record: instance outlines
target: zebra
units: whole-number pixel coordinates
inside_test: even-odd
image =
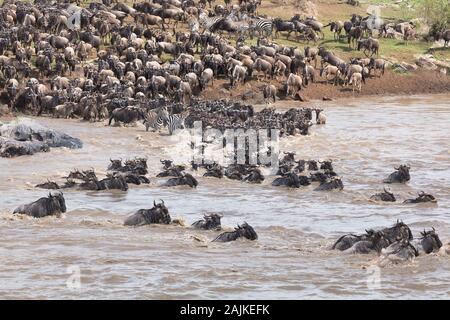
[[[201,27],[203,27],[203,32],[207,31],[205,30],[211,31],[211,30],[213,27],[215,25],[224,18],[219,16],[208,17],[207,14],[203,13],[199,15],[199,19],[198,21]]]
[[[166,106],[159,108],[159,110],[155,111],[156,110],[151,110],[146,113],[144,117],[144,122],[146,129],[148,132],[150,127],[151,128],[155,131],[159,130],[165,125],[166,121],[169,116],[169,114]]]
[[[185,128],[185,120],[186,116],[182,114],[171,114],[173,115],[168,115],[165,121],[168,127],[169,135],[173,135],[174,134],[176,130]]]
[[[252,21],[250,25],[252,30],[253,31],[257,31],[259,34],[259,36],[263,36],[268,37],[272,35],[273,27],[273,21],[269,19],[257,18],[253,20]]]

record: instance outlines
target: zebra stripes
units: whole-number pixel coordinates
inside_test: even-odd
[[[147,132],[151,127],[155,131],[159,130],[163,127],[167,126],[170,135],[173,135],[177,129],[184,129],[185,127],[184,120],[185,122],[185,115],[181,114],[169,114],[166,105],[156,110],[152,110],[148,111],[145,115],[144,122]]]
[[[200,14],[199,19],[198,21],[201,27],[205,30],[211,31],[215,24],[225,18],[219,16],[209,17],[205,14]]]
[[[146,131],[148,131],[150,127],[151,128],[155,131],[160,130],[163,126],[164,125],[166,120],[169,115],[166,107],[161,107],[158,111],[154,111],[152,110],[147,112],[145,116],[144,123],[146,127]]]
[[[185,118],[183,115],[179,114],[176,114],[172,115],[168,115],[167,120],[166,118],[166,123],[168,127],[169,134],[172,135],[173,135],[176,130],[185,128],[185,123],[184,125]]]
[[[258,18],[253,20],[252,21],[250,25],[253,30],[258,32],[260,36],[264,36],[268,37],[272,35],[273,28],[273,24],[271,19],[267,19]]]

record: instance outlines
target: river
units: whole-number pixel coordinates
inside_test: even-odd
[[[450,238],[450,108],[448,95],[405,97],[381,97],[330,102],[323,105],[328,121],[326,125],[312,127],[310,136],[281,138],[281,151],[296,151],[298,159],[333,159],[335,170],[342,176],[345,188],[342,192],[313,192],[313,186],[295,190],[271,187],[271,177],[259,186],[230,180],[199,177],[197,190],[161,187],[162,180],[153,179],[149,186],[131,186],[128,192],[100,192],[64,191],[68,212],[61,218],[52,217],[37,219],[12,215],[13,208],[46,195],[46,191],[32,188],[48,178],[59,180],[71,170],[93,168],[104,174],[110,158],[147,157],[151,178],[161,170],[160,159],[171,159],[173,138],[145,132],[142,127],[108,127],[101,123],[91,124],[74,120],[35,118],[40,123],[82,139],[85,147],[79,150],[53,149],[49,152],[12,159],[0,159],[0,258],[0,298],[5,299],[331,299],[382,299],[387,298],[416,299],[450,298],[450,258],[436,255],[421,256],[410,263],[379,268],[373,267],[376,255],[350,255],[328,250],[334,239],[347,232],[363,233],[366,228],[390,226],[400,219],[409,225],[416,236],[425,228],[435,227],[442,240]],[[186,220],[187,226],[209,211],[224,214],[222,225],[231,228],[244,220],[253,225],[260,238],[253,242],[245,240],[224,244],[209,242],[219,233],[212,231],[198,231],[182,226],[149,226],[138,228],[127,228],[122,225],[124,218],[138,209],[152,207],[153,200],[164,199],[172,217]],[[400,202],[379,204],[369,201],[369,196],[383,189],[382,179],[393,171],[393,167],[403,162],[411,165],[411,180],[408,184],[390,186]],[[404,205],[401,200],[414,197],[422,190],[435,195],[438,200],[438,205]],[[278,107],[285,110],[295,103],[289,103]]]

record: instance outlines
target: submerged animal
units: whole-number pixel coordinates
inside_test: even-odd
[[[371,196],[370,199],[376,201],[391,202],[395,202],[396,200],[396,198],[393,193],[388,190],[385,188],[384,187],[384,191]]]
[[[221,228],[221,219],[223,216],[219,214],[213,213],[214,214],[204,215],[203,220],[199,220],[193,223],[192,226],[193,227],[197,229],[211,230],[213,229],[220,230]]]
[[[36,218],[40,218],[53,215],[58,215],[67,211],[65,200],[63,194],[59,193],[55,194],[49,193],[48,197],[44,197],[32,203],[20,206],[14,210],[13,214],[25,214]]]
[[[437,203],[437,200],[433,195],[429,194],[424,193],[426,192],[421,191],[418,195],[418,197],[414,199],[408,199],[403,202],[404,203],[427,203],[425,202]]]
[[[237,226],[234,231],[222,233],[218,237],[213,240],[213,242],[227,242],[234,241],[240,238],[245,238],[251,240],[257,240],[258,238],[257,234],[254,229],[250,225],[245,222],[241,225]]]
[[[196,188],[198,186],[198,182],[191,174],[187,173],[183,174],[179,177],[173,178],[168,180],[164,185],[165,186],[171,187],[175,186],[186,185],[192,188]]]
[[[406,165],[401,165],[398,167],[393,169],[397,170],[396,171],[390,174],[387,178],[382,181],[385,183],[390,183],[388,184],[397,183],[405,183],[409,181],[410,181],[410,176],[409,169],[410,171],[410,166]]]
[[[420,238],[416,241],[415,246],[416,250],[420,253],[423,252],[427,254],[429,254],[433,252],[437,252],[443,245],[439,237],[434,228],[431,229],[433,230],[428,231],[424,230],[421,234],[421,238]]]
[[[152,209],[141,209],[129,217],[124,221],[124,226],[141,226],[149,224],[171,224],[171,218],[169,214],[169,211],[161,199],[161,203],[157,204],[154,200],[154,205]]]
[[[420,254],[415,247],[411,244],[409,240],[404,239],[394,242],[390,246],[386,248],[381,251],[380,260],[380,264],[383,265],[389,262],[394,263],[398,263],[412,260]]]

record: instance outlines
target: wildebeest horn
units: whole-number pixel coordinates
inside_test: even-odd
[[[394,167],[395,170],[399,170],[399,167]]]
[[[156,203],[154,199],[154,207],[156,207]]]
[[[52,197],[52,195],[50,191],[49,193],[49,197]]]
[[[162,205],[165,205],[164,201],[161,199],[159,200],[161,201]]]

